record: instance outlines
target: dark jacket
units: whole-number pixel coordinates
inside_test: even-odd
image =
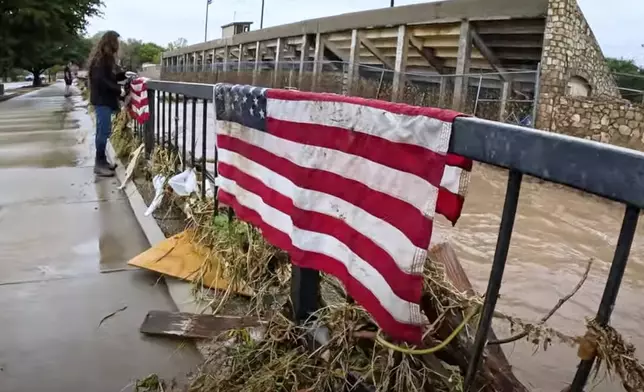
[[[70,67],[69,66],[65,66],[64,71],[64,80],[67,85],[71,85],[73,80],[73,79]]]
[[[117,83],[120,81],[125,80],[125,73],[120,71],[116,72],[115,71],[112,66],[105,64],[98,64],[90,69],[90,103],[94,106],[108,106],[115,110],[119,110],[119,100],[121,93],[121,86]]]

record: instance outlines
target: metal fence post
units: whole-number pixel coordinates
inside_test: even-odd
[[[154,128],[155,120],[156,113],[155,98],[156,91],[148,89],[148,96],[149,118],[146,122],[144,130],[144,138],[145,152],[146,158],[150,157],[154,149],[155,137],[154,139],[155,132]]]
[[[487,289],[474,344],[474,351],[471,356],[464,382],[464,391],[470,391],[474,383],[483,355],[501,285],[515,219],[522,179],[522,173],[515,170],[510,170],[508,180],[505,200],[493,262]]]
[[[538,113],[538,109],[540,89],[541,64],[542,63],[538,63],[536,72],[535,81],[535,85],[533,101],[532,120],[532,127],[536,129],[536,125]]]
[[[291,277],[291,299],[293,307],[293,319],[298,323],[306,320],[313,313],[318,309],[319,291],[320,276],[318,271],[293,265]]]
[[[622,280],[637,226],[640,211],[637,207],[631,206],[627,206],[623,220],[608,278],[604,290],[600,305],[595,319],[600,326],[604,326],[608,324],[615,304],[616,299]],[[592,369],[595,358],[588,360],[582,360],[578,367],[571,387],[569,392],[582,392]]]

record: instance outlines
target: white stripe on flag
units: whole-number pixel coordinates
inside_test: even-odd
[[[146,90],[136,94],[138,93],[131,93],[130,95],[132,99],[138,102],[140,102],[144,99],[147,99],[148,97],[147,90]]]
[[[304,251],[310,251],[326,255],[344,264],[351,276],[359,282],[376,297],[385,310],[391,314],[393,318],[402,323],[415,325],[419,325],[424,321],[419,305],[403,300],[393,292],[383,276],[368,263],[356,255],[344,244],[333,237],[325,234],[300,229],[294,226],[290,217],[278,210],[266,205],[260,197],[238,186],[235,182],[225,178],[220,178],[219,186],[225,191],[235,196],[238,202],[244,206],[258,213],[265,223],[282,232],[290,237],[294,246]]]
[[[279,138],[266,132],[261,131],[235,123],[218,120],[217,125],[218,133],[233,137],[265,150],[279,157],[284,158],[301,167],[312,169],[324,170],[361,183],[375,190],[407,202],[417,208],[428,217],[433,218],[439,189],[418,176],[377,163],[355,155],[332,149],[302,144]]]
[[[138,107],[132,105],[131,108],[131,109],[137,116],[141,116],[142,114],[149,113],[149,108],[147,105],[143,107],[139,108],[136,108]]]
[[[230,165],[262,182],[268,187],[292,200],[295,206],[303,210],[312,211],[335,217],[341,217],[344,222],[373,241],[390,255],[402,271],[415,274],[422,272],[426,254],[426,250],[417,247],[399,230],[387,222],[378,218],[342,199],[325,193],[298,187],[293,182],[277,173],[237,153],[220,148],[218,152],[219,161]]]
[[[445,165],[444,172],[441,181],[440,186],[455,194],[459,194],[461,184],[461,180],[463,173],[463,169],[459,168],[460,167]]]
[[[443,155],[447,153],[451,132],[451,123],[424,116],[411,116],[392,113],[388,111],[367,106],[343,102],[323,101],[267,99],[267,112],[271,118],[286,121],[309,124],[315,124],[342,128],[382,138],[394,142],[417,145]]]

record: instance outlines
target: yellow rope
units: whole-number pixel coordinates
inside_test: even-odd
[[[473,309],[444,341],[433,347],[421,349],[401,347],[393,344],[385,340],[381,335],[381,330],[379,330],[376,337],[376,341],[383,346],[392,350],[406,354],[415,355],[425,355],[434,353],[443,349],[453,340],[479,311],[479,307],[478,306]]]

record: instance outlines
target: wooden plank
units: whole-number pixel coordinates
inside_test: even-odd
[[[467,20],[463,20],[461,23],[461,29],[459,39],[459,46],[455,74],[460,76],[455,77],[452,109],[456,111],[462,111],[467,91],[468,77],[464,75],[469,73],[470,67],[472,43],[471,36],[471,23]]]
[[[134,266],[192,282],[197,282],[207,287],[225,290],[231,289],[238,294],[251,296],[255,293],[248,287],[228,287],[232,284],[223,277],[222,269],[223,263],[220,258],[213,254],[208,257],[209,250],[193,241],[194,233],[188,230],[161,241],[128,261],[128,265]]]
[[[281,68],[280,70],[281,65],[280,63],[282,59],[283,55],[284,47],[284,41],[282,38],[278,38],[276,43],[274,59],[274,66],[273,79],[272,83],[275,88],[282,87],[278,86],[278,82],[280,74]]]
[[[299,66],[298,83],[298,88],[302,89],[302,85],[306,66],[306,64],[309,60],[309,53],[310,47],[308,35],[304,34],[302,37],[301,41],[300,62]]]
[[[415,50],[439,73],[444,73],[444,62],[439,58],[435,55],[434,49],[424,47],[423,41],[419,39],[412,35],[409,35],[410,43]]]
[[[184,338],[207,339],[215,338],[223,332],[234,329],[260,327],[268,323],[254,316],[239,317],[235,316],[211,315],[162,311],[149,311],[140,327],[140,332],[149,335],[179,337]]]
[[[500,60],[495,54],[485,43],[481,37],[477,32],[475,28],[471,28],[471,32],[472,42],[484,57],[488,60],[490,64],[500,75],[506,82],[511,80],[510,76],[502,65]]]
[[[392,101],[397,102],[402,98],[402,94],[405,87],[405,73],[407,65],[407,56],[409,45],[409,35],[406,25],[400,25],[398,28],[398,33],[396,54],[392,87]]]
[[[352,32],[351,45],[350,49],[349,62],[348,76],[347,85],[347,90],[349,95],[353,95],[353,90],[359,71],[360,55],[360,45],[359,32],[356,28]]]
[[[323,39],[323,47],[327,49],[344,62],[347,63],[349,62],[349,57],[341,50],[334,44],[330,42],[325,39]]]
[[[259,71],[261,59],[261,43],[262,42],[258,41],[255,44],[255,60],[253,72],[252,77],[252,83],[254,86],[257,82]]]
[[[359,36],[360,43],[375,57],[388,69],[394,69],[394,65],[389,61],[384,53],[378,48],[376,46],[372,41],[368,39],[361,33]]]
[[[322,64],[324,53],[324,40],[321,34],[317,32],[316,36],[314,53],[313,76],[311,91],[315,91],[319,82],[319,76],[322,70]]]
[[[471,283],[458,258],[452,247],[447,243],[441,243],[429,249],[428,256],[431,262],[443,265],[446,278],[451,282],[455,289],[466,294],[468,296],[472,296],[476,294]],[[528,391],[516,378],[512,372],[511,367],[507,358],[499,345],[488,345],[486,348],[487,356],[485,362],[486,365],[496,376],[494,381],[506,386],[510,385],[514,388],[505,388],[497,390],[510,390],[518,392]],[[488,340],[497,340],[494,330],[491,327],[488,334]]]
[[[238,51],[238,62],[237,71],[238,75],[241,74],[243,65],[244,50],[244,46],[243,44],[239,44]]]

